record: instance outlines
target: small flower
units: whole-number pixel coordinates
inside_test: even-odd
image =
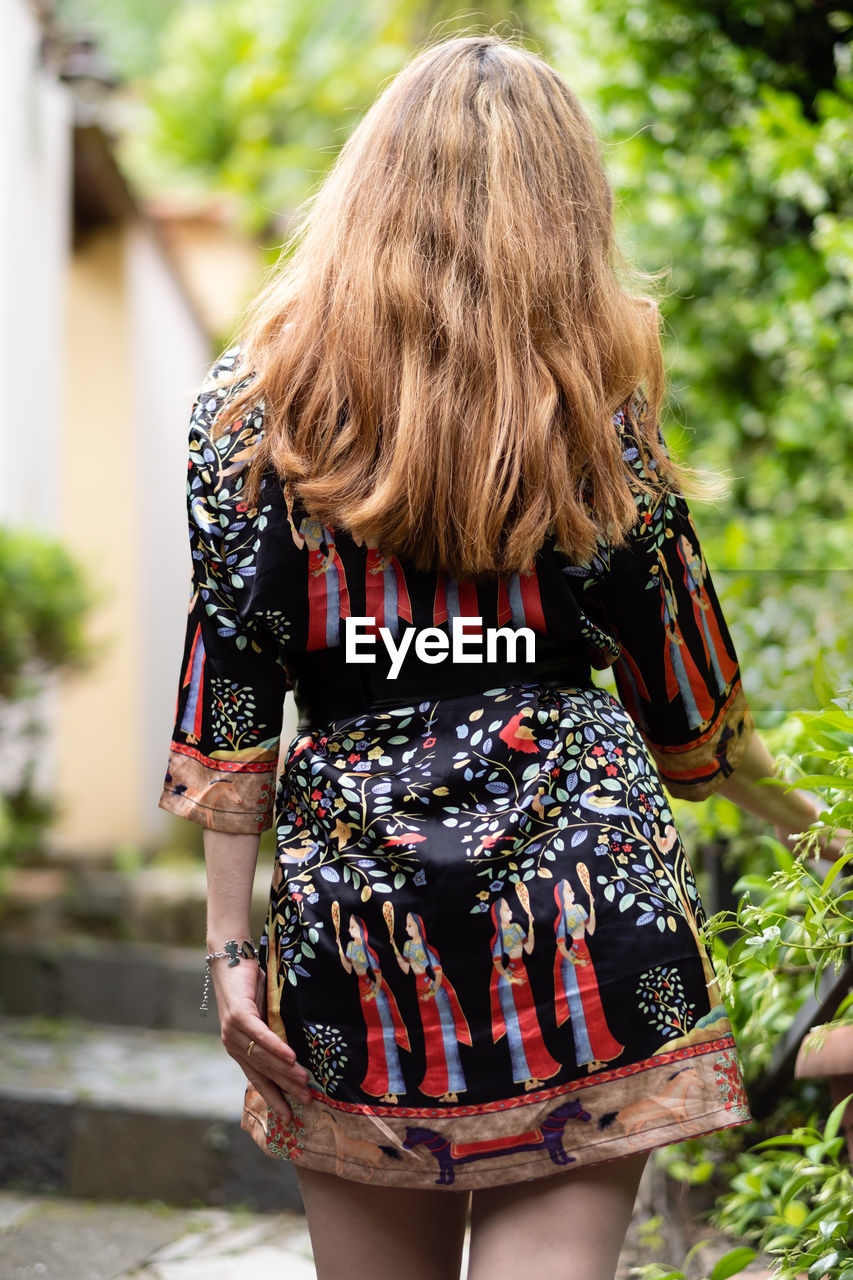
[[[435,737],[430,737],[425,740],[423,744],[424,748],[430,748],[434,746],[436,741]]]
[[[422,867],[415,875],[413,879],[414,884],[419,887],[423,886],[426,882],[426,875],[425,871]]]
[[[778,941],[781,936],[781,929],[777,926],[773,925],[764,929],[760,935],[754,936],[746,939],[745,945],[751,947],[757,948]]]

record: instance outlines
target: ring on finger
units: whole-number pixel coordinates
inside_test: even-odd
[[[252,1050],[255,1046],[255,1039],[251,1039],[247,1047],[246,1052],[247,1057],[251,1055]]]

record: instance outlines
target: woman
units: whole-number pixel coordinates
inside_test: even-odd
[[[194,585],[164,807],[204,825],[209,884],[208,947],[225,1047],[248,1077],[244,1124],[268,1152],[295,1159],[321,1279],[338,1275],[342,1256],[353,1273],[424,1280],[457,1275],[469,1202],[472,1215],[470,1280],[502,1280],[524,1263],[536,1277],[612,1277],[645,1156],[655,1146],[743,1121],[742,1100],[719,1079],[739,1079],[729,1030],[672,1045],[641,1009],[660,972],[683,996],[685,1036],[710,1015],[707,956],[696,940],[699,899],[663,790],[694,800],[718,791],[771,821],[786,840],[818,816],[808,796],[755,785],[775,764],[754,731],[730,638],[708,575],[684,574],[679,545],[696,563],[700,545],[658,430],[664,382],[656,308],[616,270],[611,194],[590,125],[565,82],[539,58],[494,37],[453,39],[423,52],[388,86],[345,145],[288,257],[255,303],[240,342],[217,362],[192,412],[188,485]],[[458,1101],[423,1098],[423,1060],[404,1052],[384,1102],[369,1092],[371,1031],[365,1011],[371,967],[411,1028],[419,1012],[381,934],[387,907],[419,917],[452,979],[471,1034],[457,1045],[467,1089]],[[624,1048],[617,1061],[588,1071],[554,1005],[554,883],[578,879],[581,860],[595,879],[596,931],[587,944],[603,1009]],[[266,996],[258,1006],[248,918],[259,831],[275,825],[278,867],[263,950]],[[542,1064],[522,1079],[495,1030],[494,983],[503,1020]],[[277,772],[282,699],[293,688],[301,722]],[[525,889],[529,924],[518,952],[507,901]],[[613,665],[623,705],[593,685],[590,668]],[[352,916],[350,956],[336,943],[341,907]],[[393,1018],[381,1028],[388,1062],[399,1047]],[[340,980],[344,960],[359,972],[359,989]],[[355,947],[376,950],[363,975]],[[695,600],[715,619],[697,627]]]
[[[385,912],[390,941],[398,964],[403,973],[414,975],[417,989],[426,1062],[425,1071],[418,1087],[420,1092],[443,1103],[456,1102],[467,1087],[459,1053],[459,1044],[471,1045],[471,1034],[454,987],[445,975],[438,953],[428,944],[423,919],[410,911],[406,917],[406,932],[408,936],[401,953],[396,944],[393,931],[393,915],[389,903]]]

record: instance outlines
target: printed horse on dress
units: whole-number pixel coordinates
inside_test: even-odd
[[[577,1099],[563,1104],[545,1117],[538,1126],[520,1134],[466,1143],[455,1142],[434,1130],[417,1127],[408,1127],[403,1145],[407,1150],[423,1144],[434,1155],[439,1165],[439,1176],[436,1180],[437,1185],[450,1185],[455,1181],[455,1166],[484,1159],[542,1149],[546,1150],[555,1165],[565,1165],[574,1161],[575,1157],[569,1155],[563,1148],[563,1132],[569,1119],[588,1121],[592,1118]]]

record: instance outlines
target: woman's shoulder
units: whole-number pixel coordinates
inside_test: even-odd
[[[625,469],[626,478],[635,492],[635,499],[641,506],[648,497],[650,488],[656,490],[668,490],[672,488],[672,478],[665,474],[670,456],[659,422],[650,420],[650,406],[644,390],[638,387],[613,415],[613,423],[618,435],[619,446]],[[659,465],[659,461],[663,462],[663,472]]]
[[[195,397],[192,416],[193,420],[212,426],[216,419],[238,395],[251,383],[255,376],[254,372],[244,368],[244,344],[238,343],[229,347],[218,356],[206,373]],[[251,416],[260,418],[261,425],[263,417],[263,399],[259,400]]]
[[[228,420],[228,406],[251,382],[255,375],[242,369],[243,349],[241,344],[234,344],[221,353],[209,368],[196,394],[191,413],[189,428],[190,449],[207,456],[209,461],[214,461],[214,453],[218,456],[219,466],[243,463],[262,438],[264,427],[264,403],[262,399],[241,410],[238,418]]]

